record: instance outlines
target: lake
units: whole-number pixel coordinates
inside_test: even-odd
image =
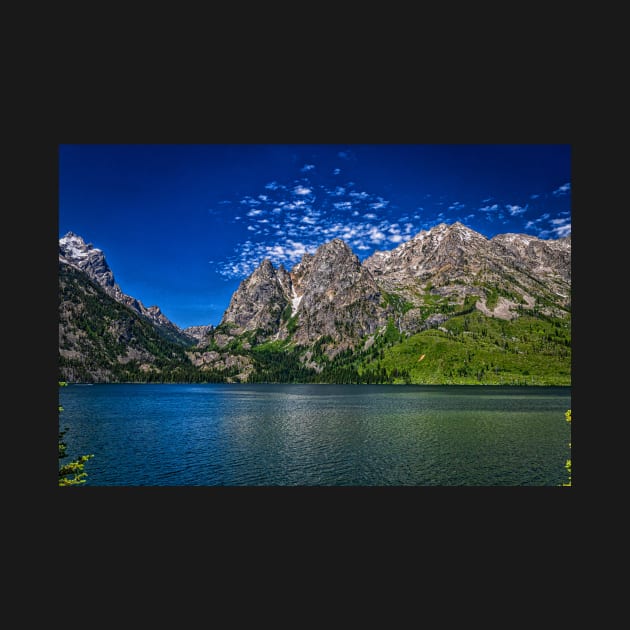
[[[84,468],[88,474],[85,486],[535,486],[557,486],[568,480],[564,464],[569,455],[570,427],[563,414],[571,407],[571,387],[271,384],[77,384],[59,388],[60,428],[70,428],[65,437],[69,459],[81,454],[94,453]]]

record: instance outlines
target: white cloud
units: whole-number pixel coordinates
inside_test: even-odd
[[[363,192],[359,192],[351,191],[353,192],[349,192],[350,196],[360,199],[364,199],[369,197],[369,193],[362,191]]]
[[[490,206],[485,206],[478,209],[479,211],[486,212],[494,212],[498,210],[499,208],[498,204],[494,204]]]
[[[519,215],[523,213],[527,210],[527,204],[525,207],[521,207],[517,205],[508,205],[510,204],[506,205],[505,206],[511,216],[515,216]]]
[[[568,218],[555,218],[557,219],[552,219],[549,223],[556,226],[561,226],[566,224],[570,219]]]
[[[336,168],[333,170],[333,174],[335,175],[339,175],[341,173],[341,169],[340,168]]]
[[[375,243],[379,243],[386,239],[386,235],[377,228],[373,226],[369,231],[368,235],[371,241]]]
[[[463,203],[456,201],[447,209],[452,210],[458,211],[464,208],[466,206]]]
[[[300,170],[302,171],[300,172],[306,172],[315,169],[315,165],[313,164],[305,164]]]
[[[216,266],[224,276],[234,278],[247,276],[253,271],[263,258],[267,257],[276,265],[282,262],[289,270],[305,252],[312,253],[320,246],[336,237],[341,238],[363,256],[378,246],[392,247],[411,238],[418,230],[413,226],[418,214],[412,218],[408,212],[391,221],[387,218],[379,218],[383,208],[387,208],[390,202],[382,197],[352,187],[354,183],[348,182],[341,186],[330,187],[311,182],[306,179],[297,179],[285,186],[276,181],[266,184],[265,189],[271,193],[243,197],[240,201],[245,211],[242,218],[248,220],[245,226],[253,240],[247,240],[236,247],[232,256]],[[324,193],[316,210],[314,206],[315,191]]]
[[[307,195],[311,193],[312,189],[309,188],[301,185],[296,185],[293,189],[294,194],[301,195]]]
[[[552,231],[556,236],[558,238],[562,238],[571,234],[571,223],[567,223],[569,224],[562,225],[552,229]]]
[[[571,184],[569,183],[565,183],[558,188],[552,192],[552,195],[557,196],[561,196],[565,195],[569,193],[571,189]]]
[[[380,201],[369,204],[369,207],[373,209],[378,209],[385,208],[389,203],[389,201],[382,200],[378,200]]]
[[[345,202],[339,202],[333,203],[333,205],[336,209],[341,210],[351,209],[352,207],[352,202],[348,201],[343,201]]]
[[[536,199],[540,197],[540,195],[538,194],[533,194],[529,197],[532,199]]]

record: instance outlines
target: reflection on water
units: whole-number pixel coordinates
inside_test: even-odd
[[[570,388],[542,388],[442,386],[273,385],[124,385],[69,386],[60,390],[61,424],[70,428],[67,438],[69,456],[90,452],[96,456],[86,464],[87,485],[421,485],[425,486],[506,485],[558,485],[566,479],[565,463],[571,434],[563,413],[570,408]]]

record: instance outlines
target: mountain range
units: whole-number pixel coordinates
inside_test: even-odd
[[[376,252],[362,262],[341,238],[324,244],[289,270],[266,259],[237,287],[219,324],[180,329],[155,306],[146,307],[138,300],[122,293],[102,252],[71,232],[59,240],[60,315],[59,326],[60,380],[103,382],[156,380],[163,381],[476,383],[571,384],[571,236],[549,241],[522,234],[501,234],[489,239],[458,222],[425,230],[392,250]]]

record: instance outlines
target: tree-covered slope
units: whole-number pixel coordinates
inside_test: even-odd
[[[198,371],[192,366],[185,353],[185,346],[170,339],[149,320],[111,297],[84,273],[68,264],[59,263],[59,380],[73,382],[99,382],[195,380]]]

